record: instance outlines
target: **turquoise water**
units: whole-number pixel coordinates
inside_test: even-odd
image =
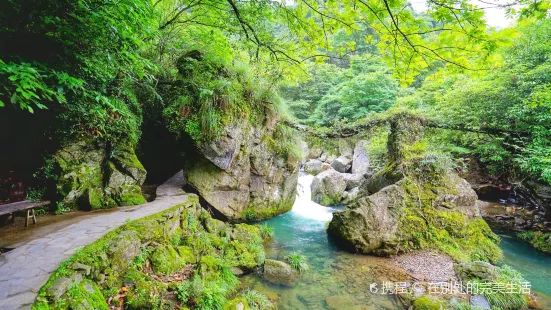
[[[291,211],[263,222],[275,229],[275,239],[267,244],[266,251],[267,258],[283,260],[285,255],[291,252],[298,252],[306,256],[311,270],[303,275],[295,287],[285,287],[268,283],[256,275],[249,275],[243,278],[242,285],[243,289],[253,289],[263,293],[278,304],[278,309],[329,309],[328,304],[337,305],[337,309],[400,309],[404,308],[394,296],[369,293],[370,283],[380,284],[386,281],[407,281],[412,279],[387,258],[351,254],[340,250],[327,235],[326,227],[332,217],[332,213],[340,208],[330,208],[321,206],[311,201],[310,186],[313,176],[302,175],[299,179],[298,197]],[[504,253],[505,263],[520,271],[531,284],[533,289],[551,296],[551,257],[539,252],[523,242],[516,240],[509,235],[500,233],[502,240],[501,247]]]
[[[521,272],[525,279],[531,282],[532,289],[551,296],[551,255],[548,255],[531,247],[528,243],[518,240],[509,233],[502,231],[496,231],[502,240],[501,241],[500,246],[504,254],[504,263]]]
[[[256,290],[265,294],[278,304],[278,309],[328,309],[328,303],[341,309],[401,309],[392,295],[378,295],[369,292],[370,283],[381,283],[385,281],[390,281],[390,277],[396,277],[397,273],[384,265],[389,263],[388,259],[362,255],[355,255],[339,250],[326,234],[326,227],[332,217],[332,213],[338,209],[321,206],[311,201],[310,184],[314,177],[303,174],[299,179],[298,195],[292,211],[264,222],[275,229],[275,238],[265,246],[267,258],[283,260],[285,255],[291,252],[298,252],[306,256],[310,267],[310,271],[302,275],[295,287],[286,287],[269,283],[254,275],[245,276],[242,281],[242,287]]]

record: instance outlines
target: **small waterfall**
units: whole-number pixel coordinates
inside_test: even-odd
[[[291,211],[294,215],[322,222],[329,222],[332,218],[332,213],[334,210],[333,208],[327,207],[322,206],[316,203],[311,200],[311,186],[314,176],[306,174],[301,174],[298,179],[297,193],[297,197]]]

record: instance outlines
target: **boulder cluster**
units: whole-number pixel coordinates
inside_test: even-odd
[[[339,148],[340,155],[337,156],[322,152],[320,149],[312,148],[309,152],[308,159],[304,164],[304,171],[315,176],[311,186],[313,201],[325,206],[340,204],[347,205],[354,202],[359,192],[359,185],[373,174],[370,167],[370,163],[366,148],[366,141],[362,140],[357,142],[353,149],[348,143]]]

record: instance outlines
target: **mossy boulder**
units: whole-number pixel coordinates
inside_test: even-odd
[[[266,281],[276,284],[287,286],[294,286],[298,280],[300,276],[298,272],[292,269],[291,266],[284,262],[270,259],[266,259],[264,266],[263,276]]]
[[[178,254],[177,250],[171,245],[162,245],[155,248],[150,257],[151,264],[155,272],[169,275],[174,273],[179,270],[187,263],[192,262],[190,261],[188,262]]]
[[[192,248],[188,246],[177,246],[176,248],[177,252],[182,259],[187,263],[196,263],[196,257]]]
[[[360,187],[360,192],[358,200],[343,211],[335,212],[327,230],[338,240],[340,245],[351,250],[366,254],[388,255],[420,248],[433,248],[448,254],[458,261],[482,260],[496,262],[501,258],[501,252],[497,246],[498,239],[479,215],[476,195],[465,180],[461,179],[454,173],[428,166],[423,166],[426,162],[420,159],[407,166],[402,164],[390,165],[379,174],[379,180],[393,181],[401,174],[400,180],[373,193],[364,185]],[[402,173],[397,173],[397,166],[402,167]]]
[[[464,283],[475,280],[494,281],[498,278],[498,272],[495,266],[486,262],[480,261],[473,261],[475,262],[462,263],[454,265],[454,270],[458,278]]]
[[[108,310],[109,308],[105,298],[102,293],[99,287],[93,282],[88,280],[84,280],[78,284],[73,286],[68,290],[64,299],[68,304],[68,309],[83,310]]]
[[[250,310],[250,308],[247,301],[244,297],[239,297],[234,299],[233,299],[228,302],[224,306],[223,310]]]
[[[446,306],[445,302],[444,302],[436,297],[427,295],[418,298],[414,300],[413,305],[413,309],[416,310],[443,310],[447,309]]]
[[[340,173],[333,169],[329,169],[320,173],[316,176],[314,178],[311,185],[312,199],[313,201],[322,205],[327,206],[337,204],[340,202],[344,191],[346,187],[346,183],[341,173]]]
[[[312,159],[307,161],[304,165],[304,171],[307,173],[315,176],[321,172],[330,168],[330,165],[321,161],[317,159]]]
[[[283,154],[274,137],[274,128],[269,128],[265,126],[252,125],[246,122],[235,122],[224,127],[221,134],[217,137],[200,144],[198,157],[186,163],[185,173],[187,182],[215,209],[231,221],[253,221],[271,217],[289,211],[295,199],[298,176],[300,165],[300,157],[292,156],[290,151]]]
[[[108,269],[110,278],[115,278],[125,272],[135,257],[141,253],[141,248],[140,250],[141,242],[137,233],[133,231],[124,231],[109,242],[109,246],[107,251],[107,255],[109,258],[110,266]]]
[[[145,203],[145,199],[142,197],[140,186],[145,180],[146,172],[136,156],[133,147],[126,145],[112,145],[106,142],[91,140],[80,140],[68,143],[57,152],[54,157],[59,167],[59,177],[57,183],[57,191],[60,201],[67,207],[74,209],[93,210],[125,205],[133,205]]]
[[[160,304],[161,296],[167,291],[167,285],[155,280],[139,271],[133,268],[124,275],[123,281],[123,285],[129,289],[125,299],[125,309],[153,309]]]

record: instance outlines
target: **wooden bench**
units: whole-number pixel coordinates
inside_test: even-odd
[[[11,218],[12,224],[15,220],[15,212],[26,211],[25,227],[28,227],[29,218],[33,220],[33,224],[36,224],[36,218],[35,214],[34,209],[40,207],[47,205],[51,202],[47,201],[37,202],[27,201],[18,202],[0,205],[0,216],[4,215],[8,215],[8,218],[6,220],[6,225],[9,220],[9,216],[11,213]]]

